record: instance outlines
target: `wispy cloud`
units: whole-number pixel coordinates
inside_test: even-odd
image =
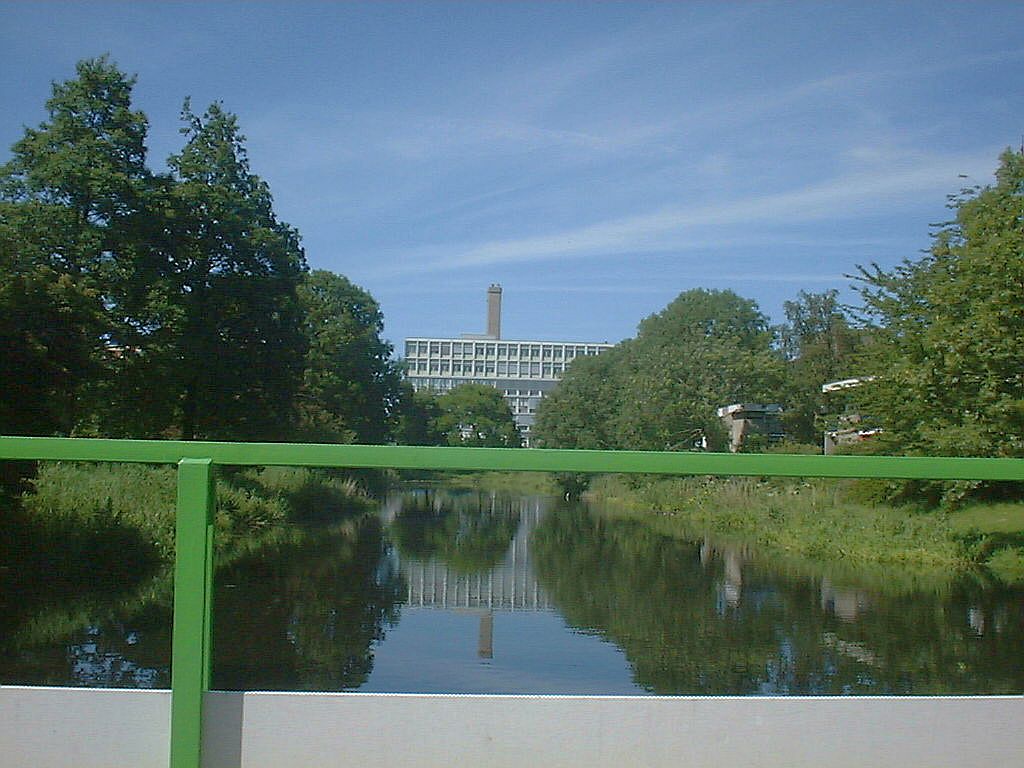
[[[930,195],[935,202],[956,189],[961,173],[984,175],[998,150],[990,149],[978,154],[947,156],[881,172],[848,174],[788,191],[743,197],[705,205],[680,205],[530,237],[495,240],[460,246],[434,246],[388,271],[395,274],[440,271],[483,266],[614,255],[630,257],[669,250],[690,250],[717,242],[755,241],[750,231],[751,226],[782,227],[828,219],[845,220],[881,210],[912,197]]]

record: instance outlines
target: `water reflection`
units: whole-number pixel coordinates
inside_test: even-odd
[[[1024,593],[971,580],[924,582],[903,572],[844,571],[830,566],[786,563],[748,546],[699,537],[689,542],[660,535],[638,521],[614,518],[584,506],[534,496],[420,489],[391,493],[377,512],[336,524],[295,526],[216,573],[213,685],[233,689],[702,694],[841,694],[1020,693],[1024,688]],[[169,683],[171,585],[168,573],[141,573],[132,581],[116,569],[72,583],[67,574],[33,580],[28,565],[38,548],[19,553],[7,543],[0,575],[0,682],[145,687]]]
[[[859,694],[1020,693],[1024,679],[1021,651],[1024,633],[1021,591],[984,587],[970,579],[948,587],[945,593],[885,591],[836,584],[828,577],[788,568],[745,547],[700,541],[690,544],[655,533],[637,522],[599,518],[583,507],[562,507],[546,517],[534,533],[533,546],[539,577],[566,618],[577,627],[600,633],[624,649],[638,683],[651,692],[671,694]]]
[[[398,621],[398,607],[403,590],[400,575],[391,567],[380,519],[370,516],[340,527],[319,529],[299,542],[251,556],[218,573],[215,602],[213,686],[222,689],[301,690],[341,690],[357,688],[365,682],[373,668],[373,646],[384,640],[387,628]]]

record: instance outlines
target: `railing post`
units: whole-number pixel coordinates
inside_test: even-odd
[[[203,693],[209,689],[210,675],[214,496],[212,459],[182,459],[178,465],[178,471],[172,648],[170,768],[200,768],[201,752]]]

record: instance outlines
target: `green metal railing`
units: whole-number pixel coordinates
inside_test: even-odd
[[[177,464],[178,474],[172,651],[172,682],[170,768],[200,768],[203,693],[209,690],[212,614],[214,471],[216,465],[257,465],[436,470],[474,470],[697,475],[1024,481],[1024,459],[685,453],[663,452],[515,449],[156,441],[23,437],[0,437],[0,460],[51,460],[132,463]]]

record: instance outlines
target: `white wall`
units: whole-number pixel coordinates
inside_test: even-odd
[[[445,766],[622,768],[636,766],[757,766],[761,768],[842,768],[851,766],[929,768],[977,765],[987,768],[1020,768],[1024,763],[1024,697],[855,697],[847,698],[478,696],[213,692],[208,694],[204,755],[206,768],[304,768],[311,766],[376,766],[391,768]],[[166,766],[169,699],[166,691],[110,691],[0,687],[0,766],[9,767]]]

